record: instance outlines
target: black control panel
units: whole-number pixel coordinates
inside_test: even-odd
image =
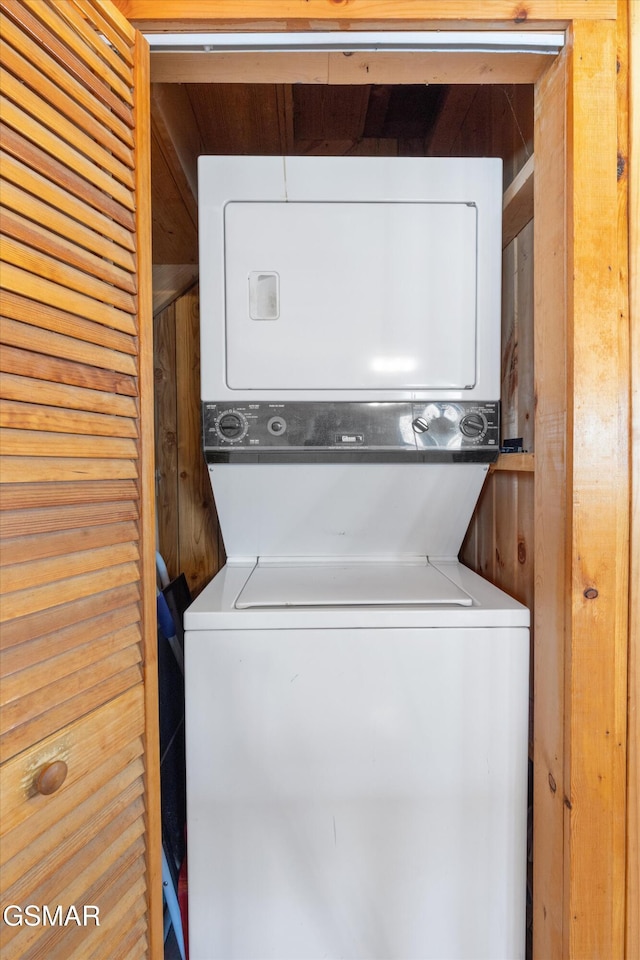
[[[499,403],[463,401],[397,402],[259,402],[240,401],[232,403],[202,403],[204,453],[208,462],[351,462],[392,462],[401,460],[419,462],[493,462],[499,453]]]

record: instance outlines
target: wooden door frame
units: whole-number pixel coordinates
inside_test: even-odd
[[[625,925],[636,930],[626,948],[630,957],[637,946],[637,923],[625,918],[627,727],[627,678],[629,527],[629,353],[627,249],[622,241],[627,231],[626,181],[616,184],[616,0],[532,0],[522,12],[528,28],[566,29],[567,46],[535,86],[536,138],[535,230],[536,444],[535,515],[536,544],[534,796],[534,957],[624,957]],[[510,0],[406,0],[402,3],[310,0],[301,5],[289,0],[202,0],[190,4],[190,20],[175,0],[115,0],[136,27],[176,31],[309,29],[324,20],[343,29],[399,29],[440,26],[485,29],[523,29]],[[617,56],[628,56],[623,41]],[[304,20],[292,19],[304,8]]]

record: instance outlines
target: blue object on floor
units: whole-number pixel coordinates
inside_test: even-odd
[[[176,630],[172,616],[164,594],[158,590],[157,597],[157,614],[158,626],[172,650],[182,674],[184,674],[184,657],[181,645],[176,635]]]
[[[182,922],[177,893],[177,888],[174,882],[165,851],[163,846],[162,857],[162,871],[163,893],[167,910],[165,917],[164,934],[165,942],[172,925],[174,930],[175,937],[182,960],[186,960]]]

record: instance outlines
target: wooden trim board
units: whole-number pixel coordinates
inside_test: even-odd
[[[140,471],[139,475],[140,519],[142,550],[142,608],[145,682],[145,794],[147,847],[146,893],[149,915],[149,956],[154,957],[162,954],[164,941],[162,919],[161,806],[160,783],[158,673],[157,656],[158,635],[156,613],[155,568],[154,425],[153,393],[154,387],[151,228],[150,109],[149,46],[140,34],[136,34],[135,49],[136,127],[136,195],[138,199],[136,214],[139,280],[138,297],[139,378],[140,384]]]
[[[531,0],[525,5],[514,4],[512,0],[396,0],[274,0],[190,0],[187,10],[183,0],[114,0],[115,4],[138,29],[161,29],[185,32],[201,25],[213,29],[277,29],[285,25],[290,28],[306,29],[321,24],[333,29],[339,24],[341,28],[393,29],[422,24],[424,30],[443,21],[455,24],[499,24],[501,29],[524,29],[528,27],[576,18],[603,20],[616,18],[616,0]]]
[[[400,52],[312,52],[308,53],[292,52],[172,52],[156,51],[151,54],[151,80],[155,83],[290,83],[329,84],[452,84],[535,83],[550,65],[553,57],[540,53],[516,53],[460,52],[453,57],[447,52],[419,52],[408,54]]]

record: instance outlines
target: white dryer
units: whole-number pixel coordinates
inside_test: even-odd
[[[200,158],[203,438],[229,561],[185,614],[189,918],[190,954],[196,960],[250,960],[512,958],[524,957],[526,846],[529,612],[457,561],[457,555],[499,438],[500,165],[498,161],[281,158]]]

